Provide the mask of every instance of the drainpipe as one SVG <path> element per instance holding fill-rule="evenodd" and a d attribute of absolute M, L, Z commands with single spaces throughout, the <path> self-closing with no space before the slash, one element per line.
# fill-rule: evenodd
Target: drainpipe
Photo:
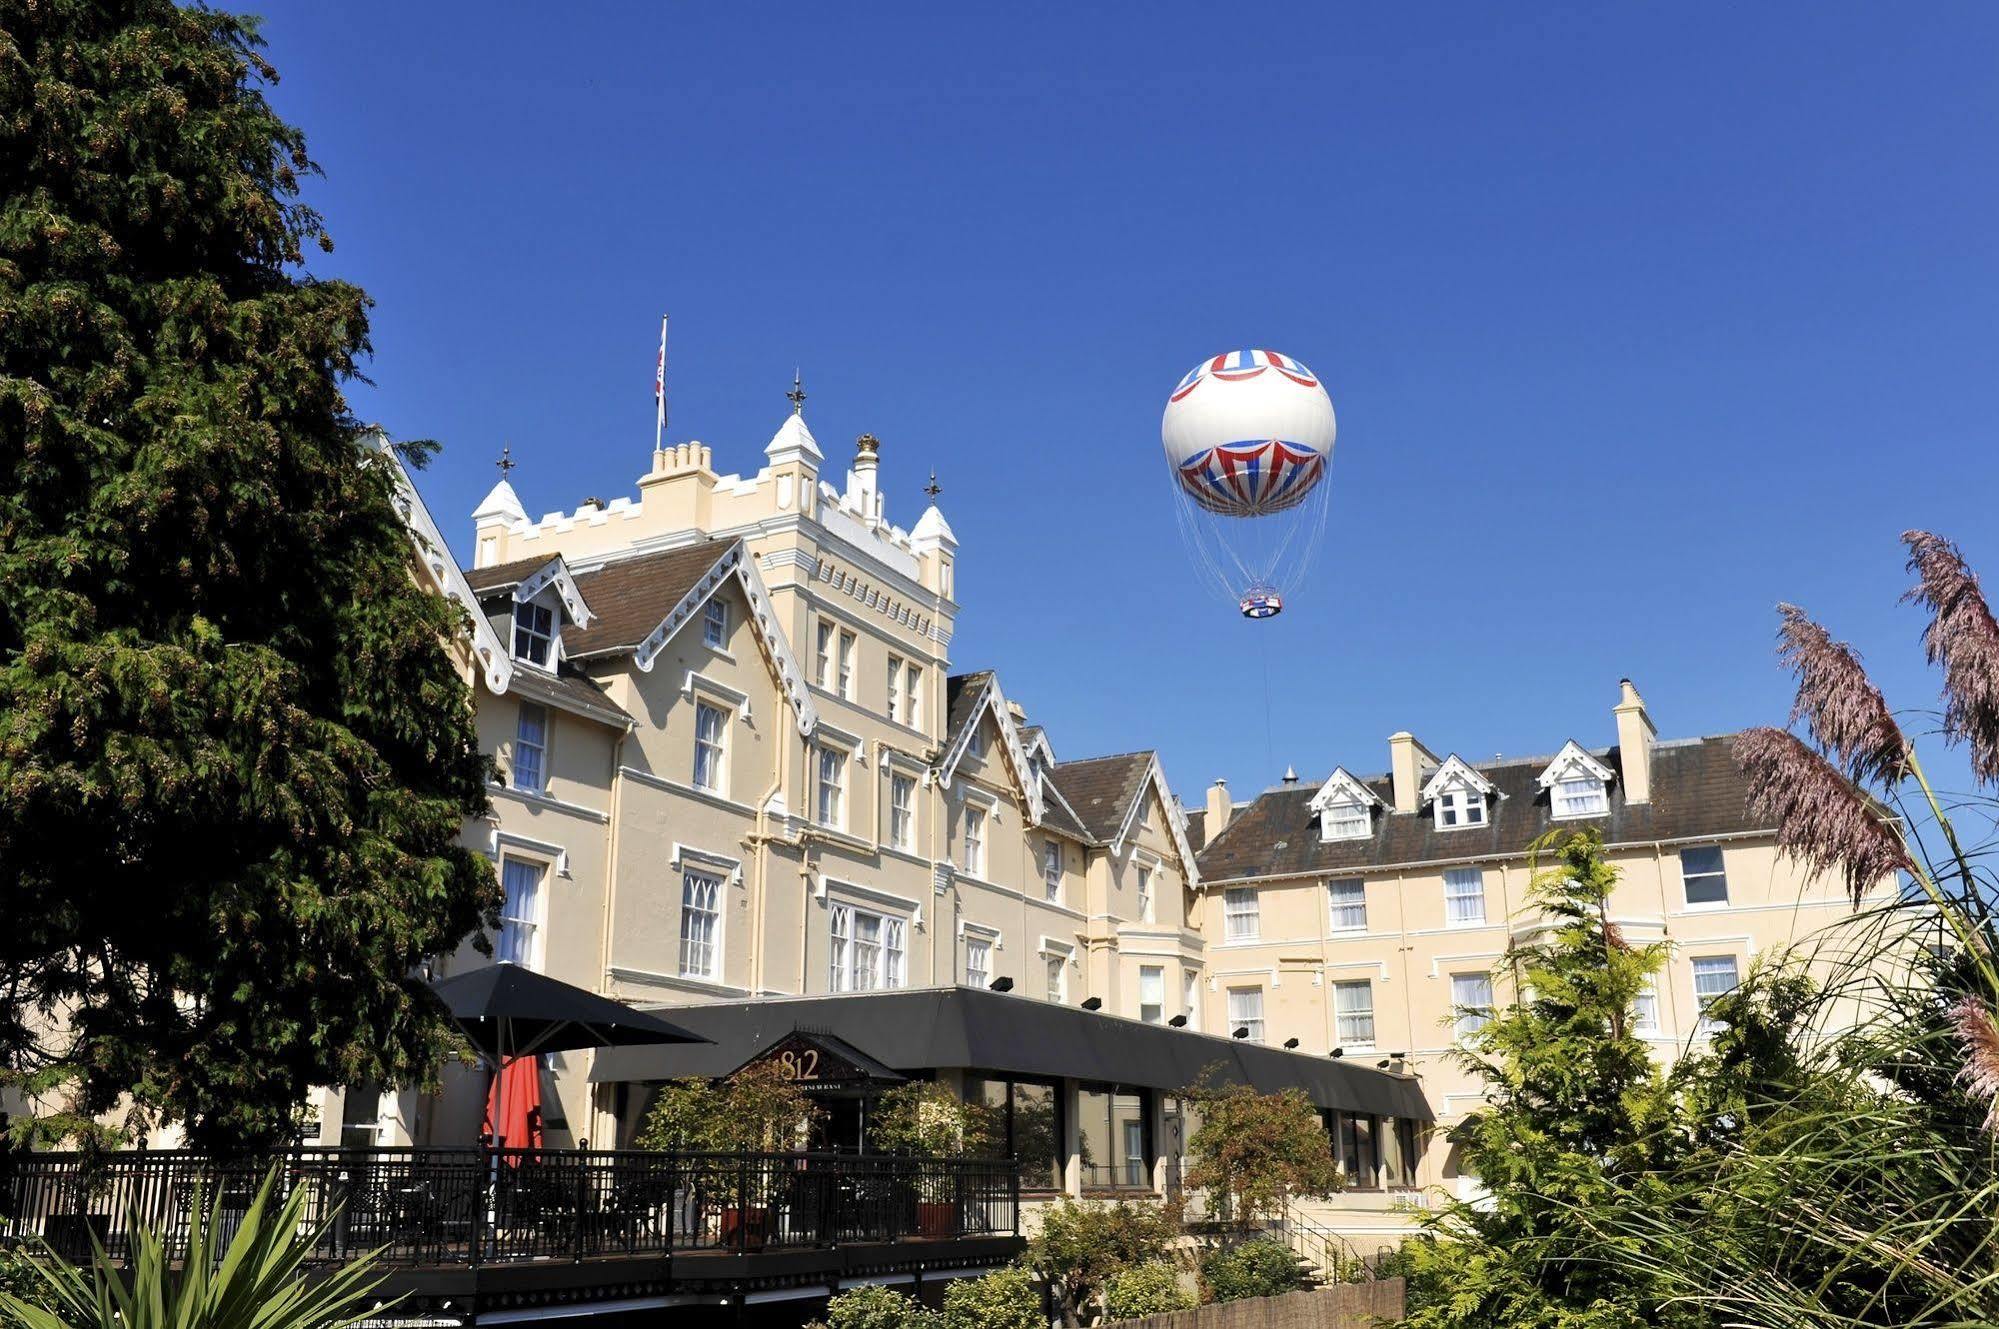
<path fill-rule="evenodd" d="M 615 741 L 611 758 L 609 828 L 607 838 L 602 923 L 600 938 L 600 991 L 609 995 L 612 983 L 610 959 L 613 933 L 618 865 L 619 835 L 621 824 L 623 750 L 635 726 L 630 721 Z M 600 1105 L 601 1092 L 586 1081 L 585 1093 L 592 1126 L 591 1138 L 615 1140 L 615 1123 L 606 1131 L 605 1114 Z M 596 1054 L 593 1050 L 591 1057 L 593 1069 Z"/>
<path fill-rule="evenodd" d="M 750 885 L 752 930 L 750 940 L 751 967 L 749 988 L 751 997 L 763 991 L 764 947 L 762 943 L 763 902 L 766 896 L 769 864 L 768 804 L 783 788 L 787 753 L 791 745 L 790 735 L 780 726 L 781 741 L 775 743 L 773 782 L 758 800 L 755 813 L 755 828 L 752 834 L 754 848 Z"/>

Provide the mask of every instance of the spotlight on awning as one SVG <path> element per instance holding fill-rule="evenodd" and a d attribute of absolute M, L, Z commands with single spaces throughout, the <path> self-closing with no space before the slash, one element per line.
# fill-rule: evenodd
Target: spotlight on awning
<path fill-rule="evenodd" d="M 1296 1036 L 1285 1040 L 1282 1046 L 1287 1049 L 1297 1049 L 1300 1045 L 1300 1041 Z"/>
<path fill-rule="evenodd" d="M 1185 1014 L 1177 1014 L 1168 1020 L 1168 1024 L 1172 1027 L 1179 1028 L 1185 1027 L 1189 1021 Z"/>
<path fill-rule="evenodd" d="M 988 987 L 995 992 L 1008 992 L 1013 989 L 1014 983 L 1012 977 L 1002 976 L 991 980 Z"/>
<path fill-rule="evenodd" d="M 1343 1047 L 1333 1047 L 1328 1055 L 1332 1058 L 1338 1059 L 1343 1057 L 1344 1053 Z"/>
<path fill-rule="evenodd" d="M 1082 1009 L 1092 1011 L 1096 1011 L 1101 1009 L 1103 1003 L 1101 998 L 1096 996 L 1092 996 L 1085 999 L 1081 1004 Z"/>
<path fill-rule="evenodd" d="M 1238 1027 L 1234 1030 L 1232 1036 L 1237 1039 L 1247 1039 L 1250 1032 L 1249 1027 L 1246 1025 Z"/>

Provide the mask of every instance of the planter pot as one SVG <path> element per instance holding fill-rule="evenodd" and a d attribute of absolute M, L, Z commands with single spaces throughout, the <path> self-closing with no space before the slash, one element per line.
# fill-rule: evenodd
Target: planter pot
<path fill-rule="evenodd" d="M 916 1205 L 917 1235 L 924 1237 L 950 1237 L 956 1235 L 960 1208 L 955 1201 L 920 1202 Z"/>
<path fill-rule="evenodd" d="M 762 1250 L 767 1241 L 770 1215 L 769 1208 L 760 1207 L 744 1208 L 726 1207 L 721 1212 L 721 1240 L 724 1247 L 739 1247 L 745 1250 Z"/>

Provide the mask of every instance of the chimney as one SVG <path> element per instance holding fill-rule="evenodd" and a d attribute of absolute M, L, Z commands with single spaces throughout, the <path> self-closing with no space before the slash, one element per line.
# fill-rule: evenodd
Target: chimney
<path fill-rule="evenodd" d="M 1652 750 L 1656 737 L 1656 730 L 1643 700 L 1630 679 L 1621 679 L 1621 700 L 1614 709 L 1626 803 L 1645 804 L 1650 803 Z"/>
<path fill-rule="evenodd" d="M 1421 791 L 1427 768 L 1435 768 L 1437 759 L 1407 730 L 1390 735 L 1390 763 L 1394 813 L 1413 814 L 1420 810 Z"/>
<path fill-rule="evenodd" d="M 1211 842 L 1229 823 L 1232 813 L 1232 802 L 1224 779 L 1217 778 L 1206 792 L 1206 811 L 1203 830 L 1206 839 Z"/>
<path fill-rule="evenodd" d="M 879 520 L 882 515 L 882 505 L 878 487 L 879 440 L 871 434 L 863 433 L 857 437 L 855 459 L 848 477 L 847 499 L 851 505 L 857 508 L 865 521 L 872 522 Z"/>

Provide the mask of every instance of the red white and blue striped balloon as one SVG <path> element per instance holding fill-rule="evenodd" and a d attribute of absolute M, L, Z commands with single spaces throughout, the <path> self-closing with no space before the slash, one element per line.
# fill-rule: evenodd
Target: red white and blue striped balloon
<path fill-rule="evenodd" d="M 1186 526 L 1206 569 L 1230 586 L 1246 615 L 1264 618 L 1281 608 L 1280 587 L 1295 578 L 1324 528 L 1323 487 L 1336 435 L 1334 408 L 1318 376 L 1297 359 L 1266 349 L 1244 349 L 1216 355 L 1190 369 L 1171 393 L 1162 420 L 1162 440 L 1177 492 L 1194 509 Z"/>

